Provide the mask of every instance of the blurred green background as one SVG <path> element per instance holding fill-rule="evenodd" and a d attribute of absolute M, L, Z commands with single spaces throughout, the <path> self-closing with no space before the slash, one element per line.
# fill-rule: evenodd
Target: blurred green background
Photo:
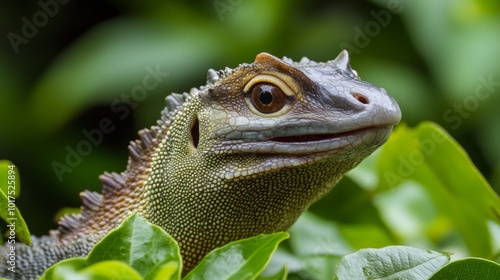
<path fill-rule="evenodd" d="M 500 189 L 500 2 L 484 0 L 434 1 L 430 0 L 338 1 L 269 1 L 261 0 L 169 1 L 66 1 L 19 1 L 0 4 L 0 33 L 3 37 L 0 47 L 0 159 L 9 159 L 17 165 L 21 174 L 22 194 L 17 203 L 33 233 L 39 235 L 54 227 L 54 213 L 64 206 L 79 207 L 78 193 L 85 189 L 100 191 L 98 176 L 105 171 L 121 172 L 126 167 L 128 142 L 137 138 L 137 131 L 155 124 L 163 107 L 165 96 L 172 92 L 182 92 L 205 84 L 207 68 L 234 67 L 243 62 L 252 62 L 256 54 L 263 51 L 297 60 L 304 56 L 317 61 L 332 60 L 344 47 L 350 51 L 352 66 L 364 80 L 385 88 L 398 102 L 403 112 L 403 121 L 412 127 L 424 119 L 440 123 L 465 148 L 474 162 L 498 193 Z M 90 146 L 81 143 L 89 140 L 83 131 L 93 132 L 108 118 L 114 129 L 104 134 Z M 167 73 L 157 80 L 157 85 L 137 95 L 144 78 L 152 69 Z M 68 157 L 72 150 L 84 151 L 80 158 Z"/>

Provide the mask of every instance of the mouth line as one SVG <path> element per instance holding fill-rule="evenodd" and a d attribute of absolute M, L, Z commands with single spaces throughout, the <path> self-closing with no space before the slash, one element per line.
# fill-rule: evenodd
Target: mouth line
<path fill-rule="evenodd" d="M 385 141 L 389 133 L 392 129 L 392 126 L 370 126 L 343 132 L 333 133 L 324 133 L 283 136 L 259 140 L 247 141 L 235 143 L 235 140 L 226 142 L 223 146 L 231 146 L 230 151 L 236 153 L 269 154 L 281 155 L 285 156 L 294 155 L 298 157 L 302 155 L 309 156 L 317 155 L 324 156 L 328 154 L 351 150 L 356 147 L 364 145 L 368 147 L 379 145 Z"/>
<path fill-rule="evenodd" d="M 336 133 L 311 134 L 297 135 L 288 136 L 271 138 L 267 140 L 271 142 L 286 143 L 304 143 L 317 142 L 321 141 L 338 139 L 361 133 L 365 131 L 378 128 L 379 127 L 366 127 L 359 129 Z"/>

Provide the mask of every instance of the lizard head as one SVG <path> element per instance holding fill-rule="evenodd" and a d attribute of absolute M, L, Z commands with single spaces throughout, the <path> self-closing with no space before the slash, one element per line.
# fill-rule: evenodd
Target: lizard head
<path fill-rule="evenodd" d="M 220 75 L 213 70 L 209 70 L 208 87 L 200 96 L 206 108 L 199 113 L 199 122 L 201 133 L 198 145 L 201 150 L 226 154 L 241 154 L 253 155 L 260 159 L 253 162 L 248 166 L 233 170 L 225 169 L 228 178 L 289 167 L 331 159 L 340 162 L 345 159 L 350 161 L 349 167 L 358 162 L 365 156 L 355 157 L 351 154 L 369 154 L 386 141 L 394 125 L 398 123 L 401 117 L 401 112 L 396 102 L 383 89 L 360 80 L 356 72 L 351 69 L 347 51 L 343 51 L 336 59 L 325 63 L 317 63 L 304 58 L 299 62 L 294 62 L 289 59 L 282 60 L 266 53 L 258 54 L 253 64 L 244 64 L 233 70 L 222 71 Z"/>
<path fill-rule="evenodd" d="M 398 105 L 383 89 L 360 80 L 355 71 L 351 69 L 347 52 L 343 51 L 335 60 L 320 64 L 303 58 L 300 62 L 277 58 L 267 53 L 258 54 L 253 64 L 242 64 L 236 68 L 219 71 L 209 70 L 207 85 L 191 91 L 190 95 L 177 95 L 166 98 L 175 109 L 164 122 L 168 124 L 168 130 L 153 156 L 153 162 L 145 193 L 149 219 L 161 226 L 178 240 L 185 263 L 185 271 L 189 270 L 209 251 L 230 241 L 259 234 L 286 230 L 310 204 L 330 190 L 341 177 L 386 141 L 394 125 L 399 122 L 401 115 Z"/>

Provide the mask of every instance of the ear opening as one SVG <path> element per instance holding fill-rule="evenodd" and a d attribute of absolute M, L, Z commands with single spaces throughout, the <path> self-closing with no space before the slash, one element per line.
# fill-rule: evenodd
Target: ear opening
<path fill-rule="evenodd" d="M 194 148 L 197 148 L 199 143 L 199 123 L 197 115 L 191 126 L 190 134 L 191 138 L 191 142 Z"/>

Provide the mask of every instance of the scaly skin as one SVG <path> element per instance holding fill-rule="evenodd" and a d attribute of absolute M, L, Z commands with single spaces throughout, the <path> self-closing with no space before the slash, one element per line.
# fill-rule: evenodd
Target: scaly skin
<path fill-rule="evenodd" d="M 22 279 L 32 279 L 42 274 L 47 267 L 59 260 L 75 256 L 85 256 L 93 245 L 134 211 L 151 222 L 162 227 L 179 242 L 184 264 L 184 273 L 188 272 L 210 251 L 232 241 L 260 234 L 287 230 L 307 207 L 326 193 L 351 169 L 385 142 L 401 116 L 399 108 L 394 100 L 382 89 L 360 80 L 350 67 L 347 52 L 343 51 L 333 62 L 317 63 L 306 59 L 296 62 L 286 59 L 282 60 L 265 53 L 259 54 L 253 64 L 242 64 L 236 68 L 217 72 L 209 69 L 207 85 L 182 95 L 173 94 L 167 98 L 167 105 L 157 126 L 139 132 L 141 138 L 130 144 L 128 168 L 123 173 L 102 174 L 103 195 L 84 191 L 81 195 L 83 202 L 81 214 L 66 216 L 60 222 L 59 229 L 46 236 L 33 239 L 33 247 L 17 244 L 16 275 L 4 270 L 6 260 L 0 261 L 0 275 Z M 0 259 L 6 256 L 5 252 L 0 252 Z"/>

